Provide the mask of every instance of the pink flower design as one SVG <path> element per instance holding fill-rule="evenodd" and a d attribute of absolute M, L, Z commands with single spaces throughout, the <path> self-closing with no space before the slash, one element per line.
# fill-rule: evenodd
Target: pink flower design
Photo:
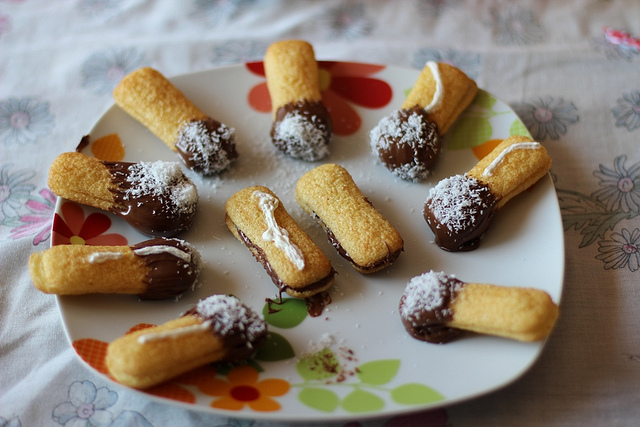
<path fill-rule="evenodd" d="M 53 222 L 52 233 L 53 231 L 52 245 L 76 244 L 85 245 L 127 245 L 127 240 L 124 236 L 115 233 L 109 234 L 104 234 L 111 226 L 111 220 L 107 215 L 100 213 L 92 213 L 85 218 L 85 214 L 83 208 L 79 205 L 72 202 L 64 202 L 61 207 L 61 216 L 56 212 Z"/>
<path fill-rule="evenodd" d="M 42 196 L 42 200 L 31 199 L 26 202 L 26 206 L 32 213 L 21 216 L 19 220 L 24 224 L 11 230 L 10 238 L 15 240 L 36 234 L 33 240 L 33 245 L 35 246 L 49 239 L 51 231 L 52 216 L 55 206 L 56 197 L 49 189 L 42 189 L 39 194 Z"/>

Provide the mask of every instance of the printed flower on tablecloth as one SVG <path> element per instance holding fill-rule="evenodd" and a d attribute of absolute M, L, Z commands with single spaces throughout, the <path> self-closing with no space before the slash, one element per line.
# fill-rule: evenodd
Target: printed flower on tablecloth
<path fill-rule="evenodd" d="M 61 207 L 62 216 L 56 213 L 54 218 L 52 231 L 53 235 L 53 245 L 71 244 L 88 245 L 127 245 L 127 239 L 123 236 L 119 234 L 104 234 L 111 226 L 111 220 L 107 215 L 100 213 L 92 213 L 85 218 L 85 214 L 82 207 L 72 202 L 64 202 Z"/>
<path fill-rule="evenodd" d="M 10 238 L 15 240 L 35 234 L 33 241 L 34 246 L 46 241 L 50 238 L 53 213 L 55 207 L 56 197 L 49 189 L 42 189 L 39 194 L 43 197 L 39 199 L 31 199 L 26 202 L 26 206 L 32 213 L 20 216 L 19 221 L 25 224 L 16 227 L 11 230 Z"/>
<path fill-rule="evenodd" d="M 541 141 L 548 137 L 552 139 L 558 139 L 567 132 L 567 125 L 579 122 L 579 116 L 577 113 L 577 109 L 574 104 L 561 98 L 555 99 L 551 96 L 546 96 L 529 102 L 515 103 L 511 105 L 532 135 L 534 139 Z"/>
<path fill-rule="evenodd" d="M 263 57 L 268 45 L 263 41 L 245 40 L 228 40 L 214 46 L 212 49 L 211 63 L 218 65 L 223 65 L 243 63 L 256 60 Z"/>
<path fill-rule="evenodd" d="M 0 166 L 0 225 L 14 225 L 15 220 L 20 216 L 19 212 L 35 187 L 33 184 L 27 182 L 35 176 L 35 172 L 24 170 L 19 170 L 15 172 L 9 172 L 10 165 Z"/>
<path fill-rule="evenodd" d="M 346 2 L 330 8 L 321 15 L 320 20 L 331 33 L 331 37 L 338 38 L 344 37 L 348 40 L 353 40 L 367 35 L 371 33 L 373 26 L 372 20 L 366 16 L 366 4 L 358 0 L 347 0 Z"/>
<path fill-rule="evenodd" d="M 614 262 L 616 254 L 622 257 L 622 252 L 629 254 L 629 258 L 635 257 L 634 247 L 637 248 L 637 240 L 635 232 L 612 233 L 613 240 L 605 240 L 605 235 L 608 230 L 613 230 L 619 222 L 635 218 L 640 215 L 640 162 L 636 162 L 629 167 L 625 167 L 626 155 L 615 157 L 613 164 L 613 169 L 600 165 L 598 170 L 594 172 L 594 176 L 600 179 L 600 188 L 589 196 L 572 190 L 557 188 L 557 192 L 565 231 L 572 229 L 579 230 L 584 237 L 579 247 L 585 247 L 599 240 L 601 246 L 600 251 L 605 253 L 598 256 L 598 259 L 605 260 L 605 268 L 620 268 L 610 266 L 619 265 Z M 629 246 L 620 246 L 624 240 Z M 628 260 L 629 265 L 633 267 L 633 260 Z M 621 248 L 619 252 L 616 248 Z"/>
<path fill-rule="evenodd" d="M 491 8 L 491 23 L 495 41 L 501 45 L 531 45 L 541 42 L 544 38 L 545 33 L 532 10 L 525 8 L 515 3 L 503 4 Z"/>
<path fill-rule="evenodd" d="M 331 115 L 333 124 L 333 131 L 335 135 L 346 136 L 354 134 L 361 127 L 361 118 L 350 102 L 365 108 L 375 109 L 382 108 L 390 102 L 392 97 L 392 87 L 386 82 L 369 76 L 382 70 L 384 66 L 356 63 L 320 61 L 318 64 L 320 77 L 320 89 L 322 93 L 323 102 Z M 266 82 L 262 82 L 251 88 L 248 98 L 249 104 L 254 110 L 265 113 L 271 113 L 271 103 Z M 263 62 L 246 63 L 247 68 L 253 73 L 265 77 Z"/>
<path fill-rule="evenodd" d="M 33 98 L 11 98 L 0 101 L 0 141 L 6 143 L 32 143 L 37 141 L 41 137 L 49 135 L 54 126 L 54 117 L 49 111 L 49 102 L 40 102 Z"/>
<path fill-rule="evenodd" d="M 111 424 L 113 420 L 113 415 L 106 409 L 114 405 L 118 398 L 118 394 L 105 387 L 98 388 L 89 380 L 73 382 L 69 388 L 68 395 L 69 400 L 55 407 L 52 414 L 53 419 L 60 424 L 69 426 L 73 425 L 94 426 L 107 426 Z"/>
<path fill-rule="evenodd" d="M 595 199 L 605 204 L 607 209 L 611 211 L 621 210 L 625 212 L 633 211 L 640 212 L 640 163 L 636 163 L 627 169 L 624 164 L 626 160 L 626 156 L 615 157 L 613 170 L 601 165 L 599 171 L 595 171 L 594 175 L 600 179 L 599 185 L 603 187 L 592 194 Z"/>
<path fill-rule="evenodd" d="M 144 56 L 134 48 L 128 48 L 124 49 L 112 49 L 105 51 L 95 53 L 85 60 L 82 67 L 82 87 L 86 88 L 97 95 L 110 94 L 124 76 L 138 68 L 142 62 Z"/>
<path fill-rule="evenodd" d="M 52 419 L 58 423 L 67 427 L 74 426 L 91 427 L 126 426 L 153 427 L 151 423 L 139 412 L 124 409 L 114 420 L 114 416 L 108 409 L 114 406 L 118 399 L 118 394 L 106 387 L 97 388 L 92 381 L 74 381 L 69 388 L 68 393 L 69 400 L 55 407 L 52 413 Z"/>
<path fill-rule="evenodd" d="M 611 240 L 603 240 L 598 242 L 599 246 L 598 250 L 600 254 L 596 256 L 596 259 L 603 261 L 605 269 L 616 269 L 628 267 L 630 271 L 635 272 L 640 268 L 640 230 L 636 228 L 631 232 L 624 228 L 621 233 L 611 233 Z"/>
<path fill-rule="evenodd" d="M 632 131 L 636 129 L 640 128 L 640 91 L 636 91 L 624 94 L 619 98 L 617 100 L 617 105 L 611 109 L 613 115 L 616 120 L 615 125 L 618 127 L 625 127 L 628 131 Z"/>
<path fill-rule="evenodd" d="M 412 63 L 412 67 L 422 70 L 428 61 L 433 61 L 445 63 L 452 65 L 460 69 L 471 79 L 475 79 L 479 74 L 481 63 L 481 54 L 470 52 L 462 52 L 451 49 L 440 50 L 429 48 L 423 48 L 415 52 Z"/>
<path fill-rule="evenodd" d="M 224 23 L 237 16 L 241 9 L 252 6 L 256 0 L 195 0 L 194 9 L 190 15 L 200 20 L 204 20 L 208 25 L 213 26 Z"/>
<path fill-rule="evenodd" d="M 240 365 L 231 369 L 227 375 L 227 380 L 216 378 L 211 380 L 204 384 L 199 385 L 200 391 L 211 396 L 218 397 L 211 402 L 210 407 L 238 411 L 248 405 L 252 410 L 260 412 L 278 411 L 282 406 L 273 398 L 285 395 L 290 389 L 290 384 L 282 379 L 275 378 L 260 380 L 258 371 L 250 365 Z"/>

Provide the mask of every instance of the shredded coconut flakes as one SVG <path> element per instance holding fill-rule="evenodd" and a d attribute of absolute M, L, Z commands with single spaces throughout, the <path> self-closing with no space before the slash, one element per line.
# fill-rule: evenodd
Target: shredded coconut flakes
<path fill-rule="evenodd" d="M 183 172 L 177 162 L 169 162 L 158 161 L 154 162 L 141 162 L 132 164 L 125 180 L 131 184 L 124 197 L 126 200 L 135 199 L 150 195 L 161 200 L 168 210 L 176 210 L 182 212 L 191 212 L 195 209 L 198 198 L 197 189 L 193 183 Z"/>
<path fill-rule="evenodd" d="M 432 311 L 439 315 L 445 316 L 451 314 L 449 307 L 444 307 L 445 299 L 450 287 L 453 286 L 451 290 L 454 295 L 463 285 L 463 283 L 455 280 L 455 276 L 449 276 L 442 272 L 430 271 L 419 276 L 412 278 L 408 283 L 404 292 L 404 302 L 401 308 L 401 315 L 405 318 L 410 318 L 417 313 L 425 311 Z"/>
<path fill-rule="evenodd" d="M 456 175 L 451 177 L 443 179 L 434 187 L 430 189 L 427 201 L 427 206 L 437 220 L 451 231 L 457 232 L 465 229 L 475 222 L 475 213 L 488 207 L 481 196 L 478 186 L 480 185 L 476 179 L 463 176 L 464 175 Z"/>
<path fill-rule="evenodd" d="M 321 127 L 317 116 L 311 116 L 311 120 L 296 112 L 287 114 L 275 127 L 274 138 L 285 143 L 284 150 L 290 156 L 308 161 L 314 161 L 319 160 L 327 156 L 329 152 L 325 139 L 325 132 Z"/>
<path fill-rule="evenodd" d="M 213 295 L 198 302 L 196 306 L 196 312 L 206 320 L 211 320 L 214 333 L 224 336 L 231 333 L 235 330 L 239 330 L 246 335 L 248 341 L 251 342 L 264 333 L 266 325 L 261 316 L 240 302 L 236 297 L 225 295 Z"/>
<path fill-rule="evenodd" d="M 188 148 L 193 157 L 193 162 L 206 174 L 214 174 L 219 173 L 227 169 L 232 161 L 222 146 L 222 141 L 228 141 L 233 142 L 235 138 L 235 129 L 228 127 L 221 123 L 219 127 L 214 131 L 209 131 L 206 126 L 202 121 L 191 121 L 183 125 L 179 133 L 178 140 L 182 140 Z"/>

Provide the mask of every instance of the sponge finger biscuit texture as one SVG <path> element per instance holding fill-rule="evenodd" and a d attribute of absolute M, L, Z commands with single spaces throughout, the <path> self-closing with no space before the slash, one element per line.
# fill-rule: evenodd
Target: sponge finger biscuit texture
<path fill-rule="evenodd" d="M 512 136 L 502 141 L 495 149 L 476 164 L 466 175 L 488 185 L 493 195 L 498 199 L 497 209 L 513 197 L 530 187 L 547 173 L 551 166 L 551 160 L 545 148 L 540 144 L 533 144 L 530 138 L 523 136 Z M 521 149 L 514 149 L 521 146 Z"/>
<path fill-rule="evenodd" d="M 428 111 L 430 120 L 434 121 L 438 126 L 440 134 L 445 134 L 458 117 L 474 99 L 478 89 L 476 83 L 463 72 L 457 68 L 445 63 L 436 63 L 443 91 L 441 103 L 430 111 Z M 403 103 L 401 108 L 408 109 L 418 105 L 424 109 L 432 102 L 437 91 L 437 80 L 428 64 L 423 69 L 409 94 Z"/>
<path fill-rule="evenodd" d="M 272 104 L 272 109 L 274 117 L 280 107 L 303 100 L 310 101 L 321 101 L 322 97 L 319 88 L 318 68 L 313 49 L 309 43 L 297 40 L 285 40 L 270 45 L 266 53 L 264 61 L 267 84 Z"/>
<path fill-rule="evenodd" d="M 317 167 L 303 175 L 299 180 L 296 187 L 296 199 L 303 209 L 312 216 L 317 216 L 326 230 L 332 234 L 348 256 L 356 269 L 361 272 L 372 272 L 387 266 L 386 260 L 391 256 L 397 256 L 403 250 L 404 241 L 398 232 L 381 213 L 377 211 L 359 189 L 346 169 L 336 164 L 326 164 Z"/>
<path fill-rule="evenodd" d="M 545 338 L 550 332 L 558 316 L 558 308 L 546 292 L 536 289 L 527 288 L 507 287 L 485 284 L 467 283 L 459 293 L 451 305 L 453 312 L 453 320 L 446 325 L 448 326 L 484 334 L 489 334 L 522 341 L 536 341 Z"/>
<path fill-rule="evenodd" d="M 117 187 L 112 181 L 111 173 L 98 159 L 75 152 L 61 153 L 53 162 L 49 169 L 48 186 L 58 196 L 84 204 L 105 210 L 109 210 L 115 206 L 114 191 Z"/>
<path fill-rule="evenodd" d="M 270 240 L 266 240 L 262 237 L 269 227 L 267 220 L 259 204 L 259 199 L 253 193 L 260 192 L 276 197 L 270 189 L 262 186 L 253 186 L 241 190 L 232 196 L 226 203 L 227 224 L 230 230 L 239 240 L 244 241 L 239 231 L 243 233 L 249 241 L 261 251 L 278 279 L 284 283 L 286 292 L 295 297 L 307 297 L 330 287 L 333 279 L 321 287 L 310 290 L 304 289 L 309 286 L 325 280 L 334 273 L 330 261 L 313 241 L 299 226 L 286 210 L 283 204 L 279 202 L 273 213 L 277 225 L 287 231 L 291 244 L 300 249 L 304 263 L 303 269 L 299 269 L 283 250 Z"/>
<path fill-rule="evenodd" d="M 202 120 L 208 117 L 197 107 L 177 88 L 159 72 L 151 68 L 145 67 L 128 74 L 116 87 L 113 94 L 117 105 L 141 123 L 173 150 L 177 151 L 175 146 L 180 129 L 186 123 L 192 120 Z"/>

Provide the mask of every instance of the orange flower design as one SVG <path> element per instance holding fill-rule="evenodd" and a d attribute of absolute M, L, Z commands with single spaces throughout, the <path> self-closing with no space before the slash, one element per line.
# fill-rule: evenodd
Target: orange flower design
<path fill-rule="evenodd" d="M 238 411 L 248 405 L 252 410 L 262 412 L 270 412 L 280 410 L 281 406 L 273 397 L 284 396 L 290 389 L 290 385 L 286 380 L 274 378 L 258 381 L 259 373 L 251 365 L 241 365 L 233 368 L 227 375 L 227 380 L 216 378 L 211 379 L 207 382 L 199 385 L 199 390 L 206 394 L 218 398 L 211 402 L 210 407 Z"/>
<path fill-rule="evenodd" d="M 320 86 L 323 102 L 331 115 L 334 134 L 342 136 L 352 135 L 358 131 L 362 121 L 358 113 L 351 103 L 365 108 L 376 109 L 384 107 L 391 101 L 393 92 L 391 86 L 385 81 L 369 77 L 373 74 L 383 70 L 386 66 L 358 63 L 344 62 L 318 61 Z M 249 105 L 256 111 L 267 113 L 271 112 L 271 103 L 266 82 L 262 82 L 251 88 L 248 97 Z M 247 69 L 256 75 L 265 76 L 263 62 L 252 62 L 245 64 Z"/>
<path fill-rule="evenodd" d="M 100 213 L 92 213 L 85 218 L 85 213 L 83 209 L 80 205 L 70 202 L 64 202 L 61 207 L 61 215 L 55 213 L 52 229 L 52 241 L 53 245 L 77 244 L 82 245 L 127 245 L 127 240 L 124 236 L 115 233 L 111 234 L 104 234 L 111 226 L 111 220 L 107 215 Z"/>

